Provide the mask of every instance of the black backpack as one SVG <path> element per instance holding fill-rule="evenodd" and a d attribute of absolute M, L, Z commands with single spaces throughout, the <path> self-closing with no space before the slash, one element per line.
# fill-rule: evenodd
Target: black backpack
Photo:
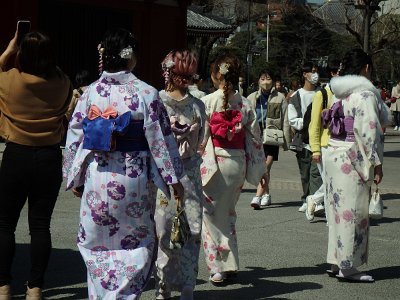
<path fill-rule="evenodd" d="M 309 135 L 308 128 L 309 130 L 309 125 L 311 121 L 312 103 L 310 103 L 307 108 L 307 109 L 303 118 L 303 127 L 301 131 L 302 140 L 305 144 L 309 144 Z M 323 99 L 323 104 L 322 109 L 326 109 L 327 107 L 328 97 L 327 92 L 325 88 L 323 88 L 319 91 L 321 91 Z M 301 103 L 300 99 L 299 98 L 299 103 Z M 300 97 L 298 92 L 298 97 Z"/>

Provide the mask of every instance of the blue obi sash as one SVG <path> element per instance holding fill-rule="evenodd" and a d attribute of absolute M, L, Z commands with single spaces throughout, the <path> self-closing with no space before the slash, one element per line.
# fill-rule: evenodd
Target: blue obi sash
<path fill-rule="evenodd" d="M 83 121 L 83 130 L 84 134 L 83 147 L 85 149 L 99 151 L 120 151 L 124 152 L 137 151 L 145 151 L 149 150 L 148 144 L 144 134 L 144 128 L 143 130 L 144 120 L 131 120 L 131 113 L 130 111 L 116 117 L 104 118 L 100 116 L 90 119 L 86 116 Z"/>

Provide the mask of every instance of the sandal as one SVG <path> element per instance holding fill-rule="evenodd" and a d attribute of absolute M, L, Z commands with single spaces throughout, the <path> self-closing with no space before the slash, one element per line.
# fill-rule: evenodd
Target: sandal
<path fill-rule="evenodd" d="M 371 276 L 364 273 L 356 273 L 346 276 L 342 276 L 344 275 L 340 273 L 335 277 L 341 282 L 349 282 L 356 283 L 354 282 L 361 283 L 372 283 L 376 281 L 371 277 Z"/>
<path fill-rule="evenodd" d="M 212 284 L 215 285 L 220 285 L 225 281 L 226 277 L 224 273 L 214 273 L 216 274 L 211 274 L 209 279 Z"/>
<path fill-rule="evenodd" d="M 326 270 L 326 272 L 327 273 L 329 277 L 336 277 L 339 273 L 339 271 L 334 271 L 330 269 Z"/>

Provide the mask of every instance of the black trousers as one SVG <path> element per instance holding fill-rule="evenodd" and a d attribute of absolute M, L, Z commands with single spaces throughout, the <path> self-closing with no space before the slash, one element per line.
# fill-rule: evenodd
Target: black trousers
<path fill-rule="evenodd" d="M 53 146 L 39 147 L 24 146 L 13 143 L 8 143 L 4 152 L 0 170 L 0 286 L 11 283 L 11 269 L 15 251 L 15 230 L 24 204 L 28 199 L 28 218 L 31 241 L 30 249 L 31 269 L 28 283 L 28 287 L 42 287 L 44 282 L 44 276 L 49 260 L 51 249 L 50 221 L 62 181 L 62 154 L 58 145 Z"/>

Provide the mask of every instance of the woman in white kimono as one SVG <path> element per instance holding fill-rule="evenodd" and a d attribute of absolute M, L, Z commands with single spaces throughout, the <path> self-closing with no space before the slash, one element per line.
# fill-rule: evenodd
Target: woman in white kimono
<path fill-rule="evenodd" d="M 154 221 L 155 203 L 155 189 L 153 183 L 169 194 L 168 185 L 172 185 L 179 196 L 183 197 L 183 187 L 178 181 L 183 173 L 182 163 L 172 132 L 167 114 L 156 90 L 134 76 L 131 72 L 135 64 L 135 54 L 136 42 L 131 33 L 122 29 L 107 32 L 99 50 L 105 70 L 97 81 L 91 84 L 79 99 L 70 123 L 67 138 L 64 167 L 64 174 L 67 179 L 67 189 L 72 189 L 75 195 L 81 196 L 80 222 L 77 243 L 87 267 L 89 300 L 138 299 L 150 277 L 152 266 L 157 252 Z"/>
<path fill-rule="evenodd" d="M 158 257 L 156 261 L 157 272 L 156 277 L 156 299 L 167 299 L 171 297 L 171 290 L 181 291 L 181 300 L 192 300 L 198 272 L 198 261 L 201 238 L 201 230 L 203 199 L 203 194 L 200 173 L 200 165 L 202 160 L 198 150 L 203 139 L 206 119 L 204 103 L 188 93 L 188 86 L 197 70 L 197 60 L 194 54 L 189 51 L 171 51 L 162 62 L 163 74 L 165 81 L 166 89 L 160 92 L 160 96 L 167 110 L 170 120 L 173 133 L 177 142 L 184 169 L 190 181 L 182 180 L 185 187 L 185 195 L 183 203 L 185 211 L 190 228 L 191 236 L 181 249 L 171 249 L 170 245 L 171 231 L 171 225 L 176 212 L 176 205 L 159 189 L 157 196 L 155 219 L 158 239 Z"/>
<path fill-rule="evenodd" d="M 206 141 L 203 156 L 203 163 L 200 169 L 205 197 L 202 234 L 203 244 L 207 264 L 210 274 L 210 281 L 215 284 L 220 284 L 226 279 L 236 274 L 239 268 L 238 248 L 235 225 L 236 221 L 236 214 L 235 207 L 240 195 L 245 179 L 253 185 L 257 185 L 266 172 L 265 157 L 260 139 L 260 131 L 255 114 L 248 100 L 241 96 L 235 89 L 238 83 L 240 68 L 238 59 L 234 56 L 226 56 L 218 57 L 211 67 L 211 78 L 217 90 L 213 93 L 202 98 L 205 104 L 207 117 L 210 123 L 206 131 Z"/>
<path fill-rule="evenodd" d="M 325 167 L 326 189 L 328 215 L 329 237 L 327 260 L 333 266 L 327 271 L 330 276 L 335 276 L 341 280 L 363 282 L 374 282 L 372 277 L 358 271 L 357 268 L 368 261 L 368 243 L 369 223 L 368 212 L 371 182 L 379 184 L 382 178 L 383 140 L 382 126 L 388 123 L 389 113 L 387 106 L 381 101 L 380 94 L 369 80 L 372 66 L 371 58 L 360 49 L 348 51 L 343 60 L 339 72 L 341 76 L 331 79 L 331 88 L 336 97 L 330 110 L 323 113 L 323 124 L 328 127 L 331 135 L 327 149 L 327 153 L 323 157 L 323 163 Z"/>

